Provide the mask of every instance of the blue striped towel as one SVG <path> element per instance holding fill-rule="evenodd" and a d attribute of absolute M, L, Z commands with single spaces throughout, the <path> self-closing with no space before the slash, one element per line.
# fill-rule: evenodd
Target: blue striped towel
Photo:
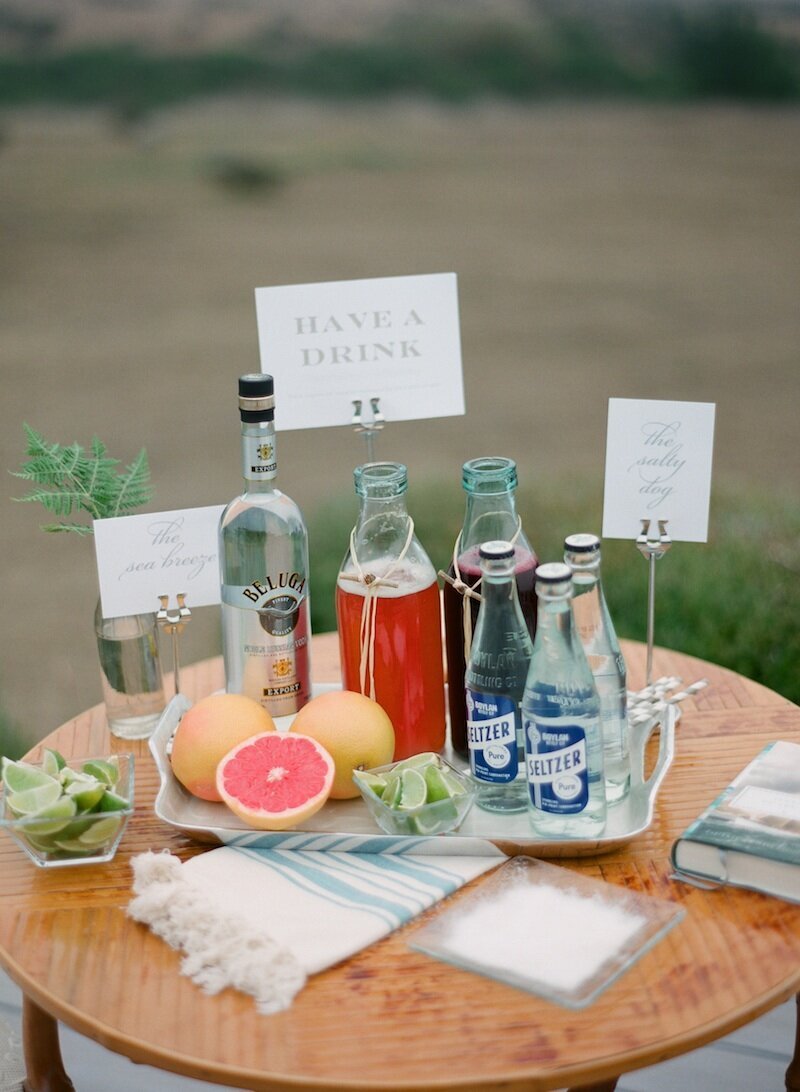
<path fill-rule="evenodd" d="M 141 854 L 133 859 L 135 896 L 127 912 L 185 955 L 180 969 L 210 994 L 231 986 L 253 995 L 261 1013 L 285 1010 L 308 976 L 342 961 L 386 935 L 499 862 L 497 857 L 411 855 L 402 851 L 400 839 L 395 852 L 359 853 L 225 847 L 201 854 L 183 863 L 167 852 Z"/>

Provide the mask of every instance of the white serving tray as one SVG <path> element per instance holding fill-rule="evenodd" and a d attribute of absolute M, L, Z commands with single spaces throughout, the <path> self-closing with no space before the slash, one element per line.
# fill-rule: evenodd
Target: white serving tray
<path fill-rule="evenodd" d="M 189 794 L 172 774 L 168 747 L 182 715 L 192 704 L 181 694 L 170 701 L 148 743 L 159 771 L 161 783 L 154 805 L 157 817 L 190 838 L 204 843 L 287 849 L 506 857 L 521 854 L 544 858 L 591 856 L 610 852 L 645 831 L 652 823 L 657 793 L 674 756 L 677 708 L 669 705 L 661 724 L 657 718 L 631 731 L 632 784 L 629 796 L 609 810 L 607 824 L 602 837 L 589 840 L 545 840 L 533 833 L 526 812 L 500 816 L 473 806 L 457 832 L 429 837 L 395 836 L 383 833 L 374 822 L 360 796 L 349 801 L 330 801 L 317 813 L 292 831 L 258 831 L 246 826 L 222 803 L 205 802 Z M 645 751 L 649 738 L 659 732 L 658 752 L 651 774 L 645 779 Z M 276 720 L 279 731 L 288 729 L 292 717 Z M 445 755 L 459 769 L 466 765 L 458 756 Z M 314 694 L 335 687 L 314 687 Z"/>

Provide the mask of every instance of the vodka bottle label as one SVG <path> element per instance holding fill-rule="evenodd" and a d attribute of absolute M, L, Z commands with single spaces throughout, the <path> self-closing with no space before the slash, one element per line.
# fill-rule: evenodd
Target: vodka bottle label
<path fill-rule="evenodd" d="M 268 438 L 257 436 L 242 436 L 242 468 L 243 476 L 246 482 L 257 481 L 267 481 L 277 478 L 277 465 L 274 435 Z"/>
<path fill-rule="evenodd" d="M 231 668 L 231 676 L 228 680 L 228 688 L 244 694 L 263 704 L 275 717 L 296 712 L 309 697 L 308 600 L 292 588 L 279 588 L 254 602 L 248 593 L 253 591 L 254 586 L 264 587 L 263 581 L 247 587 L 222 586 L 223 624 L 227 640 L 240 651 Z"/>
<path fill-rule="evenodd" d="M 589 781 L 586 738 L 584 728 L 576 724 L 561 724 L 557 726 L 547 726 L 535 720 L 525 719 L 524 728 L 527 742 L 526 771 L 531 801 L 541 811 L 555 815 L 571 815 L 581 813 L 589 803 Z"/>
<path fill-rule="evenodd" d="M 294 573 L 286 577 L 289 582 L 279 584 L 270 578 L 265 581 L 255 581 L 246 587 L 223 585 L 221 594 L 222 602 L 241 609 L 250 611 L 257 615 L 263 630 L 274 636 L 284 636 L 293 632 L 298 624 L 300 613 L 300 607 L 305 598 L 303 591 L 306 579 L 299 574 Z"/>
<path fill-rule="evenodd" d="M 515 780 L 519 771 L 519 762 L 516 729 L 516 717 L 517 703 L 509 696 L 488 694 L 466 687 L 467 726 L 470 766 L 473 777 L 479 781 L 496 784 L 506 784 Z"/>

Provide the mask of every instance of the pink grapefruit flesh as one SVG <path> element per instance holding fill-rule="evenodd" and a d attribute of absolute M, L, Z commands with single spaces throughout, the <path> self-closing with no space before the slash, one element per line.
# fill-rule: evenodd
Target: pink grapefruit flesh
<path fill-rule="evenodd" d="M 223 801 L 244 822 L 257 829 L 280 830 L 292 828 L 311 816 L 321 808 L 329 797 L 335 774 L 334 761 L 325 748 L 310 737 L 294 733 L 264 732 L 237 745 L 224 756 L 217 767 L 216 786 Z"/>

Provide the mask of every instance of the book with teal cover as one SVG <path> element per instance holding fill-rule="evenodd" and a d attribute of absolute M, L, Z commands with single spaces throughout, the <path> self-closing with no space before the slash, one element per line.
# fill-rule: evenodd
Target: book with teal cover
<path fill-rule="evenodd" d="M 695 879 L 750 888 L 800 903 L 800 744 L 777 740 L 767 745 L 672 845 L 672 861 L 679 878 Z"/>

